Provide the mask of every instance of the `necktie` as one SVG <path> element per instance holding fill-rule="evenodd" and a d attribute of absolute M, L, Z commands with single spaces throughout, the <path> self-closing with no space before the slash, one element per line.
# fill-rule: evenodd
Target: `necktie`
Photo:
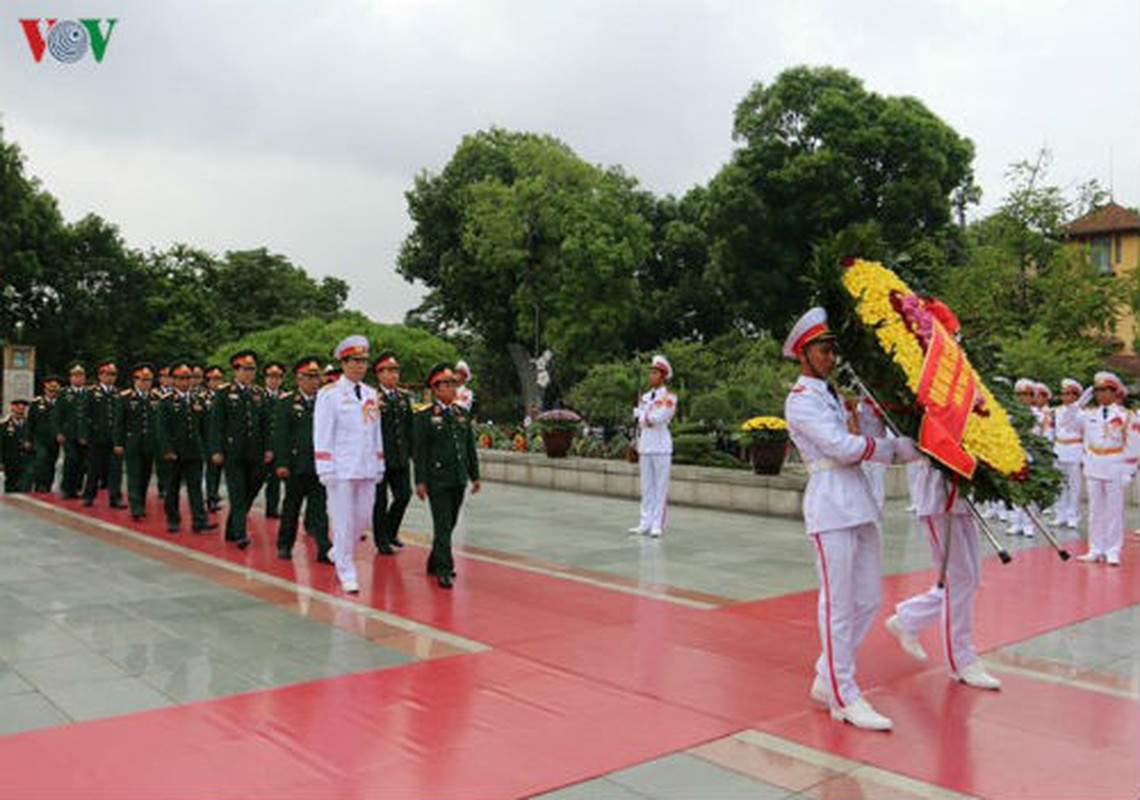
<path fill-rule="evenodd" d="M 1107 420 L 1107 407 L 1105 406 L 1106 407 L 1102 407 L 1102 419 Z"/>
<path fill-rule="evenodd" d="M 355 395 L 358 400 L 362 400 L 362 395 L 361 388 L 359 384 L 355 384 L 354 389 Z"/>

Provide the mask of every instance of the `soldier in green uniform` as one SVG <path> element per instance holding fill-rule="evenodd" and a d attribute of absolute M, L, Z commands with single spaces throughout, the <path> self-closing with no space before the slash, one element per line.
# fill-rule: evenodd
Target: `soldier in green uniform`
<path fill-rule="evenodd" d="M 128 504 L 133 519 L 140 519 L 146 516 L 146 499 L 154 468 L 157 451 L 156 420 L 160 398 L 159 392 L 153 388 L 155 370 L 151 364 L 138 364 L 132 370 L 133 387 L 120 392 L 119 412 L 121 417 L 117 432 L 120 438 L 117 442 L 123 449 L 127 480 Z"/>
<path fill-rule="evenodd" d="M 9 415 L 0 422 L 0 459 L 3 465 L 5 476 L 5 493 L 14 493 L 26 491 L 30 482 L 31 454 L 25 447 L 25 434 L 29 401 L 19 397 L 11 402 Z"/>
<path fill-rule="evenodd" d="M 80 362 L 72 362 L 68 367 L 68 386 L 61 390 L 56 408 L 58 434 L 57 440 L 64 450 L 63 472 L 61 482 L 61 493 L 64 499 L 77 499 L 83 487 L 87 458 L 87 445 L 78 437 L 79 417 L 85 408 L 87 388 L 86 383 L 86 370 Z"/>
<path fill-rule="evenodd" d="M 297 390 L 285 394 L 276 407 L 277 418 L 274 428 L 275 438 L 273 444 L 275 473 L 286 485 L 277 537 L 277 551 L 280 558 L 291 559 L 302 503 L 305 509 L 304 526 L 316 541 L 318 562 L 331 564 L 328 554 L 331 545 L 329 534 L 326 491 L 316 475 L 313 444 L 313 411 L 317 392 L 320 388 L 322 368 L 319 356 L 307 356 L 297 362 L 293 369 L 297 385 Z"/>
<path fill-rule="evenodd" d="M 56 462 L 58 458 L 59 448 L 57 437 L 58 431 L 58 416 L 56 410 L 61 383 L 60 377 L 51 374 L 43 379 L 42 394 L 33 400 L 28 412 L 28 419 L 25 429 L 25 438 L 24 449 L 32 455 L 30 490 L 38 492 L 50 492 L 54 481 Z"/>
<path fill-rule="evenodd" d="M 427 382 L 433 393 L 433 403 L 414 415 L 413 430 L 413 454 L 417 497 L 429 500 L 433 523 L 433 544 L 427 564 L 427 574 L 436 576 L 440 587 L 451 589 L 455 573 L 451 547 L 451 537 L 464 497 L 467 484 L 471 483 L 473 495 L 480 490 L 479 470 L 473 430 L 467 411 L 455 404 L 457 383 L 451 364 L 439 363 L 430 371 Z"/>
<path fill-rule="evenodd" d="M 225 538 L 244 550 L 250 543 L 247 528 L 247 517 L 252 502 L 263 482 L 267 463 L 272 461 L 272 453 L 265 445 L 267 399 L 263 388 L 254 384 L 257 368 L 257 354 L 250 349 L 233 354 L 230 361 L 233 372 L 233 381 L 218 388 L 214 397 L 210 416 L 208 448 L 212 462 L 223 465 L 230 507 L 225 529 Z"/>
<path fill-rule="evenodd" d="M 83 498 L 84 506 L 93 506 L 98 489 L 106 487 L 108 491 L 109 503 L 112 508 L 125 508 L 122 498 L 122 461 L 123 449 L 120 443 L 122 438 L 118 428 L 122 418 L 119 408 L 120 400 L 116 386 L 118 371 L 115 362 L 108 360 L 100 363 L 97 368 L 98 384 L 86 394 L 84 410 L 79 419 L 78 437 L 88 443 L 88 463 Z"/>
<path fill-rule="evenodd" d="M 192 529 L 195 533 L 216 529 L 218 524 L 209 520 L 203 498 L 202 468 L 206 450 L 205 435 L 208 412 L 207 399 L 203 392 L 192 392 L 192 366 L 184 361 L 174 362 L 171 368 L 173 390 L 160 399 L 157 423 L 157 445 L 161 459 L 169 465 L 169 475 L 164 502 L 167 532 L 178 533 L 181 524 L 180 505 L 181 484 L 185 483 L 192 520 Z"/>
<path fill-rule="evenodd" d="M 211 459 L 207 459 L 204 471 L 206 505 L 209 512 L 217 512 L 221 505 L 220 490 L 222 467 Z M 218 389 L 225 381 L 224 369 L 218 365 L 209 365 L 202 371 L 206 382 L 201 391 L 208 410 L 212 409 L 214 398 Z"/>
<path fill-rule="evenodd" d="M 278 418 L 277 408 L 283 394 L 282 385 L 286 371 L 286 365 L 279 361 L 268 361 L 263 370 L 265 392 L 268 401 L 266 442 L 272 445 L 276 440 L 274 427 Z M 267 473 L 265 481 L 265 517 L 270 518 L 278 518 L 280 514 L 281 492 L 282 481 L 277 476 L 275 470 L 270 469 Z"/>
<path fill-rule="evenodd" d="M 412 395 L 399 388 L 400 366 L 395 353 L 389 350 L 381 352 L 372 366 L 378 380 L 378 401 L 380 406 L 385 468 L 383 480 L 377 484 L 372 519 L 373 538 L 379 554 L 392 555 L 395 547 L 403 546 L 397 535 L 411 496 L 410 460 L 412 444 L 412 422 L 413 418 Z M 392 497 L 390 506 L 388 501 L 389 491 Z"/>
<path fill-rule="evenodd" d="M 173 392 L 173 379 L 170 373 L 170 365 L 160 365 L 157 370 L 157 385 L 153 390 L 157 401 L 161 401 L 161 399 Z M 164 498 L 166 487 L 169 481 L 170 464 L 156 452 L 154 468 L 159 498 Z M 157 420 L 157 412 L 158 406 L 156 402 L 155 412 Z"/>

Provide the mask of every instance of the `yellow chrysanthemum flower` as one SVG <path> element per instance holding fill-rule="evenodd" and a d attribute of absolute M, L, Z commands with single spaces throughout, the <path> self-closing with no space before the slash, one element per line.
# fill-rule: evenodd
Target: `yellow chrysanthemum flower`
<path fill-rule="evenodd" d="M 902 317 L 890 304 L 890 295 L 893 290 L 905 294 L 914 293 L 893 271 L 876 262 L 857 260 L 843 273 L 842 284 L 856 301 L 856 312 L 862 322 L 873 330 L 881 347 L 903 371 L 909 389 L 917 394 L 925 356 L 919 341 L 907 327 Z M 989 412 L 987 417 L 974 412 L 968 417 L 961 444 L 965 450 L 1004 475 L 1013 475 L 1026 467 L 1026 456 L 1017 433 L 1009 421 L 1008 415 L 974 371 L 976 384 L 985 399 L 984 407 Z"/>
<path fill-rule="evenodd" d="M 774 416 L 757 416 L 747 420 L 740 425 L 741 430 L 787 430 L 787 422 L 782 418 Z"/>

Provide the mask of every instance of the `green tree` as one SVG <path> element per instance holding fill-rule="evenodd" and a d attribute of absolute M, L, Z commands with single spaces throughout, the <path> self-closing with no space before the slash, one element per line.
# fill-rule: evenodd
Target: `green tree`
<path fill-rule="evenodd" d="M 738 326 L 782 331 L 806 303 L 808 288 L 802 278 L 814 246 L 853 225 L 875 221 L 887 252 L 909 254 L 914 269 L 937 269 L 956 234 L 952 219 L 955 208 L 977 196 L 971 169 L 974 147 L 913 97 L 885 97 L 866 90 L 858 79 L 839 69 L 796 67 L 781 73 L 771 85 L 755 84 L 736 109 L 733 133 L 739 147 L 709 187 L 709 229 L 713 273 L 723 277 L 725 296 L 731 299 L 726 315 Z"/>

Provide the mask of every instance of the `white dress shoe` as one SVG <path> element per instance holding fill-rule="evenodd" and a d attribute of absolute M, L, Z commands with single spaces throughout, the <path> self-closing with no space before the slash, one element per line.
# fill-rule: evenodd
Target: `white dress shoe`
<path fill-rule="evenodd" d="M 640 527 L 641 526 L 635 526 L 628 529 L 628 534 L 640 535 L 648 534 L 648 530 Z"/>
<path fill-rule="evenodd" d="M 927 660 L 927 654 L 916 635 L 905 630 L 902 625 L 897 615 L 893 615 L 887 619 L 885 624 L 887 628 L 897 639 L 901 647 L 914 658 L 921 661 Z"/>
<path fill-rule="evenodd" d="M 889 731 L 894 727 L 891 719 L 879 713 L 864 699 L 861 697 L 842 707 L 832 707 L 830 712 L 833 719 L 847 722 L 860 729 L 871 730 Z"/>
<path fill-rule="evenodd" d="M 810 692 L 810 696 L 812 700 L 825 706 L 829 706 L 829 692 L 827 688 L 826 683 L 818 674 L 813 681 Z"/>
<path fill-rule="evenodd" d="M 1121 560 L 1119 556 L 1110 556 L 1106 558 L 1106 563 L 1110 566 L 1121 566 Z"/>
<path fill-rule="evenodd" d="M 357 581 L 353 580 L 347 580 L 342 582 L 343 590 L 347 593 L 359 593 L 359 585 Z"/>
<path fill-rule="evenodd" d="M 1020 531 L 1020 527 L 1015 524 L 1011 524 L 1005 531 L 1006 535 L 1018 535 Z"/>
<path fill-rule="evenodd" d="M 952 673 L 952 678 L 971 687 L 990 690 L 997 690 L 1001 688 L 1001 681 L 988 672 L 981 661 L 976 660 L 968 664 L 956 673 Z"/>
<path fill-rule="evenodd" d="M 1034 538 L 1036 534 L 1035 530 L 1031 527 L 1023 527 L 1021 530 L 1021 535 L 1028 538 Z"/>
<path fill-rule="evenodd" d="M 649 531 L 649 536 L 656 538 L 660 538 L 663 534 L 663 530 L 659 528 L 655 528 Z"/>
<path fill-rule="evenodd" d="M 1065 523 L 1065 527 L 1076 530 L 1079 526 L 1079 522 L 1075 520 L 1070 520 Z"/>
<path fill-rule="evenodd" d="M 1087 563 L 1093 563 L 1101 561 L 1104 557 L 1100 554 L 1090 551 L 1076 557 L 1076 560 Z"/>

